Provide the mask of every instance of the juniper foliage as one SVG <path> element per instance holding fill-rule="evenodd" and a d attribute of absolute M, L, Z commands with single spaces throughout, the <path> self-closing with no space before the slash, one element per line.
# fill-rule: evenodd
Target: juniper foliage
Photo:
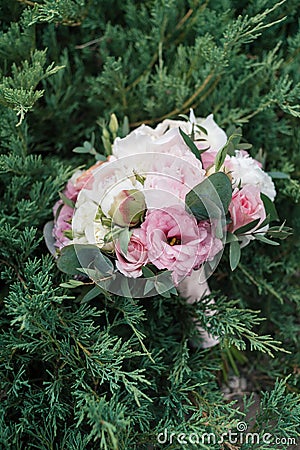
<path fill-rule="evenodd" d="M 166 429 L 175 435 L 213 433 L 219 437 L 243 419 L 244 413 L 223 397 L 220 386 L 226 379 L 229 368 L 247 371 L 261 395 L 260 410 L 254 419 L 254 428 L 261 436 L 268 431 L 282 439 L 282 444 L 240 443 L 240 448 L 288 448 L 288 438 L 297 439 L 299 430 L 299 299 L 299 197 L 300 129 L 299 125 L 300 61 L 299 2 L 295 0 L 276 2 L 272 0 L 222 0 L 208 1 L 183 0 L 119 1 L 95 0 L 13 0 L 1 3 L 0 68 L 1 155 L 0 160 L 0 253 L 1 275 L 0 306 L 0 447 L 5 449 L 126 449 L 183 448 L 178 440 L 159 445 L 157 435 Z M 205 313 L 207 304 L 189 305 L 179 297 L 138 300 L 100 295 L 83 303 L 81 290 L 60 286 L 69 280 L 59 272 L 42 239 L 43 224 L 51 218 L 51 209 L 65 183 L 77 166 L 92 164 L 92 155 L 74 154 L 72 150 L 95 137 L 95 148 L 105 155 L 101 127 L 114 111 L 121 121 L 128 116 L 131 128 L 142 122 L 154 125 L 165 117 L 175 118 L 181 113 L 187 113 L 191 106 L 199 117 L 213 112 L 218 123 L 229 131 L 232 126 L 242 126 L 244 139 L 253 144 L 252 155 L 260 158 L 274 175 L 279 194 L 276 202 L 281 219 L 294 228 L 294 235 L 276 248 L 254 243 L 244 250 L 240 266 L 232 274 L 226 262 L 222 263 L 210 281 L 219 314 L 209 317 Z M 190 340 L 197 340 L 194 318 L 222 340 L 220 346 L 207 350 L 190 346 Z M 219 443 L 188 443 L 188 448 L 219 449 Z M 235 448 L 229 441 L 223 448 Z M 245 412 L 252 402 L 248 397 Z"/>

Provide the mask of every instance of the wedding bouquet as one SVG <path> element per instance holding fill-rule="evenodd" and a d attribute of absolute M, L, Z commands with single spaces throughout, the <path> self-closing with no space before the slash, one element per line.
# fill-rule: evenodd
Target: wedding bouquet
<path fill-rule="evenodd" d="M 114 138 L 111 147 L 108 143 L 108 129 L 104 130 L 104 141 L 108 154 L 106 158 L 96 152 L 93 145 L 87 142 L 75 151 L 93 153 L 98 162 L 87 170 L 76 170 L 54 207 L 54 223 L 50 225 L 59 269 L 73 276 L 70 286 L 76 286 L 83 282 L 81 276 L 88 277 L 96 285 L 95 295 L 100 292 L 135 297 L 144 297 L 159 294 L 166 296 L 179 292 L 194 301 L 209 291 L 206 281 L 216 267 L 222 256 L 225 246 L 229 245 L 230 269 L 235 270 L 239 262 L 241 249 L 254 238 L 273 245 L 279 245 L 269 237 L 285 238 L 289 231 L 284 226 L 270 227 L 270 222 L 278 219 L 274 205 L 276 193 L 271 176 L 264 171 L 260 162 L 248 154 L 249 144 L 241 143 L 241 135 L 238 129 L 229 137 L 215 122 L 211 114 L 206 119 L 196 118 L 192 110 L 190 116 L 180 120 L 165 120 L 154 129 L 144 124 L 124 137 L 116 136 L 119 128 L 115 115 L 112 116 L 109 128 Z"/>

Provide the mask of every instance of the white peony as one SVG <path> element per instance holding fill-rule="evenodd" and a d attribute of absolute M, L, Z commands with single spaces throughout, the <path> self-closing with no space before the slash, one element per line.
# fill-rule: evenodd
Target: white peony
<path fill-rule="evenodd" d="M 261 192 L 267 196 L 273 201 L 274 201 L 276 194 L 275 187 L 271 177 L 265 172 L 261 168 L 258 162 L 247 154 L 246 155 L 242 152 L 236 150 L 236 155 L 230 158 L 229 162 L 226 162 L 226 166 L 230 171 L 233 181 L 233 187 L 249 185 L 259 186 Z"/>
<path fill-rule="evenodd" d="M 124 138 L 116 138 L 114 142 L 112 152 L 114 156 L 118 158 L 152 152 L 172 153 L 172 149 L 170 148 L 169 144 L 175 137 L 179 137 L 183 148 L 183 154 L 189 151 L 183 141 L 179 133 L 179 128 L 187 134 L 191 134 L 194 123 L 195 140 L 204 139 L 204 141 L 197 141 L 198 149 L 209 148 L 217 151 L 225 145 L 227 141 L 226 133 L 217 125 L 213 118 L 213 113 L 206 118 L 196 118 L 192 110 L 191 110 L 189 122 L 177 120 L 172 120 L 166 119 L 154 129 L 146 125 L 142 125 L 133 131 Z M 207 131 L 207 135 L 196 126 L 199 125 Z"/>

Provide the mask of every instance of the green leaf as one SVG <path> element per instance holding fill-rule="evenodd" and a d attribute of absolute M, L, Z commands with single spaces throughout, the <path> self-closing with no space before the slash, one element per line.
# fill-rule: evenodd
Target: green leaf
<path fill-rule="evenodd" d="M 280 245 L 279 243 L 271 240 L 267 238 L 263 235 L 259 234 L 255 234 L 255 239 L 256 239 L 262 242 L 266 243 L 270 245 L 276 246 Z"/>
<path fill-rule="evenodd" d="M 78 274 L 82 272 L 82 269 L 88 268 L 89 270 L 96 268 L 101 274 L 106 275 L 110 274 L 114 271 L 112 262 L 103 254 L 97 246 L 88 244 L 87 245 L 81 244 L 72 244 L 62 248 L 60 255 L 57 261 L 57 265 L 60 270 L 65 273 L 72 275 Z"/>
<path fill-rule="evenodd" d="M 230 180 L 222 171 L 211 175 L 202 182 L 193 188 L 186 196 L 186 208 L 191 211 L 196 218 L 200 220 L 207 219 L 214 215 L 216 206 L 221 212 L 223 208 L 225 215 L 227 212 L 232 196 L 232 189 Z"/>
<path fill-rule="evenodd" d="M 77 287 L 85 285 L 85 283 L 81 281 L 77 280 L 74 280 L 72 279 L 67 282 L 61 283 L 60 286 L 61 287 L 70 289 L 77 288 Z"/>
<path fill-rule="evenodd" d="M 227 151 L 228 147 L 226 144 L 224 147 L 219 150 L 215 158 L 215 168 L 216 172 L 218 172 L 222 166 L 224 162 L 227 155 Z"/>
<path fill-rule="evenodd" d="M 208 131 L 202 126 L 198 124 L 195 124 L 195 127 L 199 129 L 197 130 L 199 130 L 204 134 L 207 136 L 208 135 Z M 205 140 L 207 139 L 202 139 Z"/>
<path fill-rule="evenodd" d="M 179 114 L 178 117 L 185 119 L 188 123 L 189 121 L 189 117 L 185 114 Z"/>
<path fill-rule="evenodd" d="M 147 266 L 143 266 L 142 268 L 142 272 L 145 278 L 148 278 L 155 277 L 155 273 Z"/>
<path fill-rule="evenodd" d="M 75 207 L 75 205 L 73 201 L 65 196 L 61 191 L 59 194 L 59 195 L 64 204 L 74 209 Z"/>
<path fill-rule="evenodd" d="M 75 251 L 75 247 L 74 244 L 63 247 L 60 253 L 60 255 L 57 261 L 57 265 L 58 267 L 61 271 L 70 275 L 74 275 L 79 274 L 78 267 L 80 267 L 80 263 L 79 263 L 77 255 Z"/>
<path fill-rule="evenodd" d="M 237 236 L 234 236 L 236 235 L 230 232 L 227 232 L 226 239 L 226 244 L 230 243 L 234 241 L 238 241 L 238 240 Z"/>
<path fill-rule="evenodd" d="M 166 298 L 170 298 L 172 292 L 176 294 L 174 295 L 178 295 L 177 291 L 174 285 L 174 283 L 172 277 L 172 272 L 167 270 L 167 271 L 162 272 L 155 282 L 155 287 L 156 289 L 159 294 Z"/>
<path fill-rule="evenodd" d="M 103 155 L 99 153 L 96 153 L 95 157 L 96 161 L 105 161 L 107 160 L 106 156 Z"/>
<path fill-rule="evenodd" d="M 266 212 L 266 214 L 270 216 L 270 221 L 278 221 L 279 219 L 278 214 L 276 210 L 276 208 L 274 204 L 269 197 L 262 193 L 260 194 L 263 202 Z"/>
<path fill-rule="evenodd" d="M 264 221 L 261 223 L 256 231 L 258 231 L 270 223 L 270 215 L 267 215 Z"/>
<path fill-rule="evenodd" d="M 238 144 L 235 146 L 237 150 L 249 150 L 253 147 L 252 144 L 248 143 L 242 143 Z"/>
<path fill-rule="evenodd" d="M 119 231 L 118 238 L 119 242 L 122 253 L 126 256 L 128 249 L 128 247 L 132 233 L 134 232 L 128 229 L 130 228 L 124 228 L 120 233 Z"/>
<path fill-rule="evenodd" d="M 128 135 L 130 131 L 129 122 L 128 116 L 125 116 L 123 122 L 121 130 L 121 136 L 119 137 L 124 137 Z"/>
<path fill-rule="evenodd" d="M 87 292 L 83 297 L 81 300 L 81 303 L 86 303 L 92 300 L 97 297 L 101 294 L 103 294 L 103 291 L 105 291 L 98 286 L 95 286 Z"/>
<path fill-rule="evenodd" d="M 258 224 L 260 221 L 260 219 L 255 219 L 257 220 L 252 221 L 249 223 L 237 229 L 234 233 L 238 235 L 243 234 L 249 231 L 254 229 Z"/>
<path fill-rule="evenodd" d="M 266 173 L 274 179 L 290 179 L 290 175 L 283 172 L 277 171 L 273 171 L 275 172 L 268 172 Z"/>
<path fill-rule="evenodd" d="M 239 261 L 240 261 L 241 253 L 240 245 L 238 241 L 234 241 L 230 243 L 229 256 L 231 270 L 234 271 L 238 265 Z"/>
<path fill-rule="evenodd" d="M 236 139 L 237 140 L 239 141 L 241 134 L 237 133 L 233 133 L 228 139 L 226 143 L 218 152 L 215 159 L 215 163 L 216 171 L 219 171 L 225 160 L 227 154 L 231 154 L 234 153 Z"/>
<path fill-rule="evenodd" d="M 194 155 L 195 155 L 198 160 L 201 160 L 200 155 L 201 153 L 192 140 L 180 127 L 179 130 L 179 131 L 185 143 L 189 148 Z"/>
<path fill-rule="evenodd" d="M 144 293 L 144 295 L 147 295 L 151 290 L 155 289 L 155 286 L 153 281 L 151 280 L 147 280 L 145 284 Z"/>
<path fill-rule="evenodd" d="M 49 221 L 44 225 L 43 232 L 44 239 L 47 247 L 50 253 L 54 256 L 57 254 L 57 249 L 55 246 L 56 241 L 53 235 L 53 233 L 54 221 Z"/>
<path fill-rule="evenodd" d="M 289 227 L 285 227 L 284 225 L 272 227 L 265 233 L 273 237 L 281 239 L 285 239 L 289 236 L 293 234 L 293 229 Z"/>
<path fill-rule="evenodd" d="M 88 154 L 90 153 L 89 149 L 88 149 L 84 147 L 77 147 L 73 149 L 74 154 L 75 153 L 82 154 Z"/>

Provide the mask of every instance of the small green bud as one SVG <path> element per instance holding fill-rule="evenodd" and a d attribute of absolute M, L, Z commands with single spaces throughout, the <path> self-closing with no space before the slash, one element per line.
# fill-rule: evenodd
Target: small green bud
<path fill-rule="evenodd" d="M 118 121 L 116 116 L 113 112 L 113 114 L 111 114 L 109 125 L 109 129 L 114 136 L 115 137 L 119 127 Z"/>
<path fill-rule="evenodd" d="M 109 140 L 110 140 L 110 136 L 109 132 L 106 127 L 103 127 L 102 131 L 102 135 L 104 139 Z"/>

